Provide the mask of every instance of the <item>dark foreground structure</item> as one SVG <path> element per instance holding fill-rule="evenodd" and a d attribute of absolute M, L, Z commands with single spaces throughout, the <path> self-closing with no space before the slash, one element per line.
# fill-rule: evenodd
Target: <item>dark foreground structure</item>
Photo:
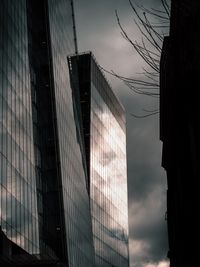
<path fill-rule="evenodd" d="M 199 209 L 200 167 L 200 152 L 199 109 L 199 99 L 200 55 L 199 37 L 200 35 L 200 2 L 197 0 L 172 0 L 171 11 L 170 36 L 166 37 L 164 42 L 161 60 L 160 93 L 160 137 L 163 142 L 163 159 L 162 164 L 167 172 L 168 187 L 167 198 L 168 229 L 169 239 L 169 256 L 172 267 L 178 267 L 199 266 L 198 242 L 200 234 L 200 223 L 198 213 Z"/>

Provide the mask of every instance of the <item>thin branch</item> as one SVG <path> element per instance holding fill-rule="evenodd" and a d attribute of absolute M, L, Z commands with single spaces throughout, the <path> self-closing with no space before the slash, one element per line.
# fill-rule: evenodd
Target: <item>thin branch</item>
<path fill-rule="evenodd" d="M 155 18 L 158 18 L 162 20 L 167 20 L 168 22 L 169 18 L 168 17 L 158 14 L 158 11 L 157 13 L 153 12 L 150 10 L 142 6 L 137 6 L 140 8 L 146 13 L 147 13 Z M 165 11 L 164 14 L 166 14 Z"/>
<path fill-rule="evenodd" d="M 139 74 L 141 77 L 124 77 L 114 72 L 113 70 L 109 71 L 101 68 L 106 72 L 114 76 L 122 81 L 129 88 L 131 92 L 141 95 L 157 98 L 159 97 L 159 78 L 160 56 L 162 47 L 162 43 L 165 35 L 166 30 L 169 26 L 170 8 L 168 4 L 167 0 L 161 0 L 162 5 L 161 9 L 151 8 L 149 9 L 143 6 L 140 6 L 136 4 L 133 4 L 132 0 L 129 0 L 130 7 L 134 15 L 134 22 L 138 29 L 142 37 L 140 42 L 136 41 L 138 40 L 133 41 L 125 29 L 122 25 L 117 11 L 115 11 L 116 16 L 118 25 L 121 31 L 121 34 L 124 39 L 130 43 L 137 53 L 146 63 L 150 70 L 146 67 L 142 67 L 143 72 Z M 159 113 L 158 109 L 151 110 L 143 109 L 143 112 L 148 113 L 140 116 L 133 114 L 132 115 L 137 118 L 145 118 Z"/>
<path fill-rule="evenodd" d="M 143 111 L 151 113 L 158 112 L 159 110 L 160 109 L 151 110 L 143 109 Z"/>
<path fill-rule="evenodd" d="M 160 113 L 159 112 L 158 110 L 157 112 L 153 112 L 149 114 L 143 115 L 136 115 L 132 113 L 129 114 L 135 118 L 138 118 L 139 119 L 148 117 L 153 116 Z"/>
<path fill-rule="evenodd" d="M 166 0 L 161 0 L 163 7 L 165 11 L 168 16 L 169 19 L 170 17 L 170 8 Z"/>

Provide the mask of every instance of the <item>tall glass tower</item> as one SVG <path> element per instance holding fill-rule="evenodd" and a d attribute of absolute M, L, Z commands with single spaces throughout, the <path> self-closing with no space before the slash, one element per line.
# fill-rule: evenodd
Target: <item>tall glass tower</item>
<path fill-rule="evenodd" d="M 87 168 L 89 175 L 88 181 L 89 187 L 92 218 L 93 235 L 95 250 L 95 257 L 96 267 L 129 267 L 128 234 L 128 218 L 127 195 L 127 177 L 126 154 L 126 143 L 125 114 L 124 109 L 114 94 L 102 73 L 92 53 L 87 53 L 69 57 L 73 86 L 80 88 L 79 96 L 81 104 L 84 139 L 87 162 Z"/>
<path fill-rule="evenodd" d="M 0 221 L 1 229 L 10 240 L 29 253 L 39 253 L 39 227 L 37 205 L 37 197 L 34 149 L 33 130 L 33 117 L 31 105 L 31 89 L 30 74 L 28 52 L 28 35 L 27 18 L 26 1 L 10 1 L 5 0 L 1 1 L 0 16 L 0 183 Z"/>
<path fill-rule="evenodd" d="M 36 264 L 45 261 L 44 267 L 50 261 L 63 267 L 94 267 L 94 251 L 92 235 L 92 225 L 87 186 L 87 176 L 86 159 L 83 153 L 83 146 L 84 142 L 79 119 L 79 113 L 70 84 L 67 60 L 67 55 L 76 52 L 73 7 L 73 1 L 67 0 L 2 0 L 0 11 L 0 172 L 0 238 L 6 242 L 0 243 L 0 263 L 9 261 L 10 266 L 28 266 L 32 263 Z"/>

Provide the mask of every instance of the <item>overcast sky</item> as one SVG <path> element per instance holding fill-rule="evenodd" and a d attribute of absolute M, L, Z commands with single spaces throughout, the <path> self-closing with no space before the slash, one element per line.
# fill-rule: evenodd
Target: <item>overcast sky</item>
<path fill-rule="evenodd" d="M 128 169 L 129 212 L 130 249 L 131 267 L 168 267 L 167 256 L 168 247 L 166 223 L 165 219 L 166 205 L 166 176 L 164 171 L 161 167 L 161 153 L 162 145 L 159 139 L 159 116 L 150 117 L 143 119 L 135 119 L 129 113 L 142 114 L 142 108 L 155 109 L 158 105 L 158 100 L 132 94 L 129 91 L 122 82 L 107 75 L 114 91 L 119 97 L 126 109 L 127 113 L 127 135 Z M 121 22 L 134 40 L 139 38 L 139 34 L 133 20 L 133 16 L 129 5 L 128 0 L 74 0 L 75 4 L 77 34 L 78 36 L 78 44 L 80 52 L 92 50 L 99 64 L 109 70 L 113 70 L 121 75 L 132 76 L 142 71 L 141 67 L 145 65 L 142 60 L 132 48 L 122 37 L 114 15 L 117 8 Z M 138 0 L 138 3 L 155 8 L 159 6 L 159 0 Z"/>

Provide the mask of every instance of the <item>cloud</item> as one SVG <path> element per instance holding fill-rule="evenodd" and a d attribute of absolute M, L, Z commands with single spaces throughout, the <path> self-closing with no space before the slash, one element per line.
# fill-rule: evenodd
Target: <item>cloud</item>
<path fill-rule="evenodd" d="M 138 201 L 133 201 L 129 208 L 129 212 L 130 238 L 131 236 L 130 246 L 131 256 L 134 267 L 140 267 L 145 262 L 158 262 L 163 259 L 166 259 L 168 247 L 167 242 L 166 227 L 165 216 L 164 212 L 166 209 L 164 200 L 165 196 L 162 188 L 157 186 L 154 191 L 151 191 L 146 198 Z"/>
<path fill-rule="evenodd" d="M 128 152 L 129 158 L 128 162 L 129 184 L 129 223 L 130 237 L 135 241 L 130 248 L 132 251 L 131 256 L 134 267 L 143 267 L 142 263 L 151 261 L 156 262 L 166 258 L 168 247 L 166 223 L 164 219 L 166 208 L 166 179 L 164 170 L 160 167 L 161 159 L 161 145 L 158 139 L 158 129 L 157 118 L 144 119 L 139 121 L 129 117 L 128 121 L 130 125 L 128 132 Z M 142 247 L 141 251 L 137 250 L 138 246 Z M 135 121 L 135 127 L 131 126 Z"/>
<path fill-rule="evenodd" d="M 149 265 L 149 263 L 144 265 L 144 267 L 169 267 L 169 262 L 167 261 L 162 261 L 157 264 L 154 264 L 150 263 Z"/>
<path fill-rule="evenodd" d="M 108 79 L 111 83 L 114 91 L 118 94 L 127 111 L 127 132 L 128 174 L 129 208 L 130 255 L 131 259 L 131 267 L 166 267 L 166 257 L 168 250 L 167 232 L 166 221 L 164 220 L 166 208 L 166 176 L 164 171 L 161 167 L 161 155 L 162 145 L 159 139 L 159 116 L 139 120 L 132 117 L 129 113 L 142 114 L 142 108 L 154 109 L 159 107 L 159 103 L 158 99 L 141 96 L 133 94 L 127 89 L 123 83 L 111 76 L 106 75 Z M 128 1 L 120 0 L 104 0 L 100 1 L 94 0 L 85 1 L 75 0 L 77 27 L 78 31 L 79 47 L 80 51 L 89 50 L 93 51 L 100 65 L 107 69 L 112 70 L 122 75 L 128 76 L 132 76 L 142 71 L 145 62 L 139 57 L 128 43 L 122 37 L 114 15 L 117 8 L 122 24 L 133 39 L 140 39 L 139 34 L 134 24 L 133 17 Z M 137 2 L 146 6 L 157 8 L 160 4 L 160 0 L 142 0 Z"/>

